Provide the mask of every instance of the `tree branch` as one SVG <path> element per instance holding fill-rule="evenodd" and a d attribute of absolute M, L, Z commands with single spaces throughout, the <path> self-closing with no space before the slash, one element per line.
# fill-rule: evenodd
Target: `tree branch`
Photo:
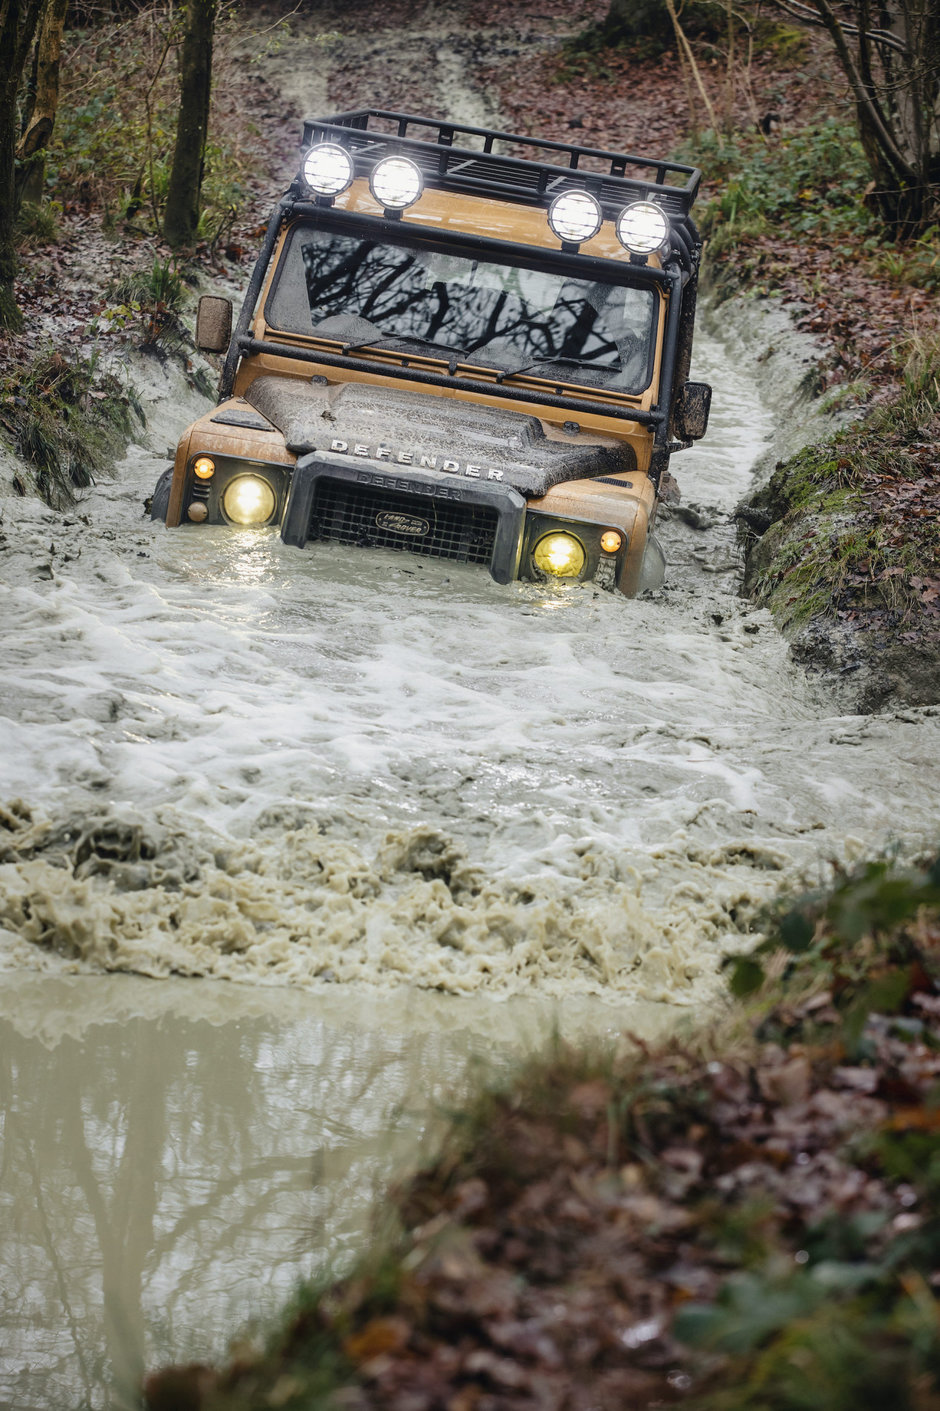
<path fill-rule="evenodd" d="M 830 28 L 810 4 L 804 3 L 800 0 L 770 0 L 775 6 L 797 20 L 817 27 Z M 905 55 L 909 52 L 906 44 L 891 32 L 881 29 L 865 29 L 865 38 Z M 858 26 L 850 23 L 837 21 L 840 25 L 844 34 L 858 36 L 861 32 Z"/>
<path fill-rule="evenodd" d="M 717 134 L 719 129 L 714 110 L 704 86 L 701 75 L 689 42 L 679 21 L 675 7 L 674 0 L 665 0 L 666 5 L 676 36 L 678 44 L 688 63 L 708 114 L 712 130 Z"/>
<path fill-rule="evenodd" d="M 885 122 L 877 103 L 863 81 L 846 40 L 846 33 L 828 0 L 813 0 L 814 6 L 832 39 L 860 111 L 865 117 L 884 154 L 898 172 L 904 175 L 908 180 L 917 183 L 917 174 L 905 157 Z"/>

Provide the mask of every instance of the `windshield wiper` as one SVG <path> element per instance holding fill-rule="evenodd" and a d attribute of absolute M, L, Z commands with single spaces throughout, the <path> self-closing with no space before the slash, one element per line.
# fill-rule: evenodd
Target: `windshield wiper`
<path fill-rule="evenodd" d="M 414 335 L 387 334 L 374 338 L 368 338 L 357 342 L 344 344 L 341 353 L 345 356 L 372 347 L 380 348 L 398 342 L 419 346 L 431 350 L 431 356 L 438 351 L 442 354 L 452 354 L 448 361 L 448 372 L 452 377 L 455 373 L 458 362 L 467 356 L 471 350 L 451 345 L 437 343 L 432 340 Z"/>
<path fill-rule="evenodd" d="M 503 371 L 497 375 L 496 381 L 501 384 L 508 378 L 518 376 L 537 368 L 551 364 L 564 364 L 575 367 L 587 367 L 595 370 L 609 372 L 614 371 L 615 369 L 601 365 L 592 360 L 561 356 L 537 359 L 520 367 Z"/>

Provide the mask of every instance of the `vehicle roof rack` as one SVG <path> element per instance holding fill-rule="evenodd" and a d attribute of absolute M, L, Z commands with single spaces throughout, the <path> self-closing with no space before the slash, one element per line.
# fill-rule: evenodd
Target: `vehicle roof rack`
<path fill-rule="evenodd" d="M 364 109 L 304 121 L 303 148 L 323 140 L 341 143 L 355 159 L 357 175 L 364 175 L 379 158 L 393 154 L 406 155 L 419 166 L 428 184 L 445 189 L 547 207 L 560 191 L 577 184 L 597 197 L 607 217 L 616 218 L 623 206 L 637 200 L 655 200 L 673 220 L 686 221 L 700 185 L 701 171 L 681 163 L 621 153 L 379 109 Z M 685 181 L 680 184 L 666 180 L 672 174 Z"/>

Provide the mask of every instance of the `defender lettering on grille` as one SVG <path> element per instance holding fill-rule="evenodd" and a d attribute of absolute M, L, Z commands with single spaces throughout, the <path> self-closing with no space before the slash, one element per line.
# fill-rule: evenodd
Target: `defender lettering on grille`
<path fill-rule="evenodd" d="M 427 520 L 396 512 L 383 511 L 376 516 L 375 520 L 377 527 L 397 533 L 415 536 L 424 536 L 430 531 L 430 525 Z"/>
<path fill-rule="evenodd" d="M 356 477 L 359 483 L 380 488 L 418 494 L 426 496 L 428 492 L 426 486 L 402 479 L 374 474 L 361 473 Z M 458 487 L 443 486 L 434 490 L 434 499 L 462 500 L 463 496 L 462 492 Z"/>

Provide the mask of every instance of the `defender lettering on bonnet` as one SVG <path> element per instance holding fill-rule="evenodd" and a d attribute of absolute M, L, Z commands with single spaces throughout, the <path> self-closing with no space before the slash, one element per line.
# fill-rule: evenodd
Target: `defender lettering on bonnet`
<path fill-rule="evenodd" d="M 503 471 L 497 468 L 489 468 L 471 463 L 462 463 L 456 460 L 412 452 L 399 451 L 380 443 L 373 451 L 369 446 L 358 443 L 350 443 L 339 438 L 334 438 L 327 449 L 335 454 L 345 454 L 408 466 L 413 466 L 418 469 L 437 470 L 452 474 L 461 474 L 466 477 L 494 481 L 503 481 Z"/>

